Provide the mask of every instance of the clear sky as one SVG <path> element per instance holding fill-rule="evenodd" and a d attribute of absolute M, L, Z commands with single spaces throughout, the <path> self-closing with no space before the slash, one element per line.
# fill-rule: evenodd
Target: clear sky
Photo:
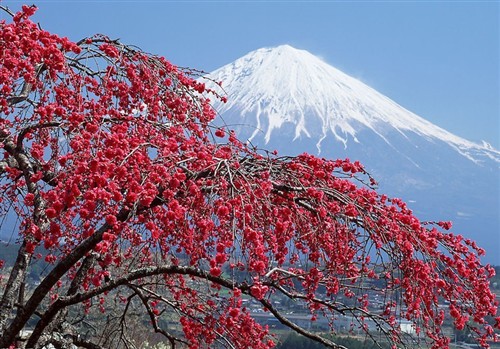
<path fill-rule="evenodd" d="M 211 1 L 67 1 L 33 0 L 40 8 L 35 18 L 45 29 L 75 40 L 96 33 L 101 33 L 129 44 L 134 44 L 149 52 L 165 56 L 175 64 L 210 71 L 230 62 L 253 50 L 263 47 L 288 44 L 320 56 L 328 63 L 361 80 L 413 112 L 462 137 L 478 142 L 484 139 L 500 150 L 500 1 L 494 1 Z M 15 9 L 23 2 L 5 0 L 1 3 Z"/>

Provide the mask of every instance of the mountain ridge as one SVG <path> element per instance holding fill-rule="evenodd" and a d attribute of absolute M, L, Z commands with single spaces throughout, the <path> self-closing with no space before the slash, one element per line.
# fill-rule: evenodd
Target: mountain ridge
<path fill-rule="evenodd" d="M 244 117 L 248 114 L 256 113 L 256 129 L 247 137 L 252 141 L 257 135 L 259 130 L 263 129 L 265 142 L 269 143 L 273 131 L 288 123 L 295 124 L 294 140 L 301 137 L 317 138 L 316 148 L 321 152 L 321 143 L 330 133 L 347 148 L 350 137 L 354 142 L 360 142 L 357 136 L 360 125 L 371 130 L 388 143 L 384 137 L 385 127 L 389 125 L 402 134 L 411 131 L 423 136 L 444 140 L 458 152 L 475 162 L 482 162 L 474 154 L 479 152 L 500 164 L 500 152 L 490 145 L 476 143 L 455 135 L 404 108 L 392 100 L 360 81 L 335 68 L 307 51 L 296 49 L 288 45 L 282 45 L 272 48 L 262 48 L 251 52 L 211 73 L 210 77 L 217 81 L 223 81 L 225 86 L 231 86 L 228 96 L 228 102 L 224 104 L 215 102 L 214 106 L 222 115 L 230 110 L 237 111 Z M 312 134 L 306 114 L 314 114 L 321 127 L 320 131 Z"/>
<path fill-rule="evenodd" d="M 238 137 L 243 140 L 248 139 L 253 145 L 291 155 L 306 152 L 328 158 L 348 158 L 360 161 L 379 183 L 379 189 L 390 196 L 403 198 L 421 219 L 426 221 L 449 220 L 454 221 L 454 232 L 474 239 L 482 246 L 490 246 L 485 260 L 500 265 L 500 191 L 499 184 L 500 152 L 486 142 L 476 143 L 457 136 L 415 114 L 358 80 L 333 67 L 306 51 L 283 45 L 276 48 L 258 49 L 212 72 L 207 80 L 221 81 L 228 103 L 214 101 L 213 105 L 220 115 L 218 122 L 235 130 Z M 215 84 L 210 85 L 205 78 L 204 83 L 217 90 Z"/>

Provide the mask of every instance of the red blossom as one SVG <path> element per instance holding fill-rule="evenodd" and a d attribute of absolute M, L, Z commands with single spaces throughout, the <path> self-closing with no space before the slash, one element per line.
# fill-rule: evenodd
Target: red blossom
<path fill-rule="evenodd" d="M 276 295 L 288 297 L 310 311 L 312 320 L 324 315 L 334 329 L 339 313 L 351 313 L 367 331 L 367 320 L 376 318 L 388 332 L 388 340 L 398 346 L 401 332 L 397 322 L 404 318 L 414 323 L 435 349 L 449 348 L 449 340 L 440 328 L 450 316 L 458 330 L 469 325 L 483 346 L 497 337 L 493 330 L 500 329 L 497 301 L 488 283 L 494 268 L 482 265 L 479 257 L 485 252 L 472 241 L 440 230 L 451 230 L 451 222 L 424 225 L 402 200 L 389 198 L 359 183 L 377 184 L 367 174 L 360 163 L 349 159 L 327 160 L 306 153 L 296 157 L 280 157 L 274 152 L 258 152 L 239 141 L 234 131 L 213 125 L 216 114 L 206 96 L 218 93 L 161 57 L 150 55 L 100 35 L 75 43 L 47 32 L 29 20 L 36 8 L 27 7 L 0 26 L 0 150 L 2 154 L 0 212 L 15 216 L 22 255 L 33 254 L 36 248 L 43 245 L 46 262 L 53 264 L 30 300 L 0 303 L 5 312 L 6 334 L 0 337 L 0 346 L 8 347 L 24 327 L 39 322 L 35 334 L 57 328 L 58 314 L 85 316 L 68 323 L 80 324 L 94 319 L 92 311 L 108 311 L 113 298 L 126 309 L 130 298 L 146 310 L 140 324 L 163 320 L 164 313 L 178 314 L 184 342 L 192 348 L 210 347 L 223 337 L 231 347 L 265 349 L 275 346 L 268 329 L 258 324 L 244 306 L 243 298 L 253 297 L 271 315 L 281 310 L 273 306 Z M 369 292 L 378 292 L 385 301 L 381 309 L 371 306 Z M 24 263 L 23 275 L 29 275 L 35 263 Z M 29 339 L 26 346 L 39 346 L 38 339 Z M 18 93 L 29 88 L 29 100 Z M 50 304 L 63 307 L 54 315 Z M 227 137 L 228 144 L 213 141 L 217 138 Z M 451 306 L 444 310 L 441 305 L 444 301 Z M 20 279 L 6 288 L 22 284 Z"/>
<path fill-rule="evenodd" d="M 225 131 L 221 128 L 220 128 L 216 130 L 215 133 L 216 136 L 222 138 L 225 136 Z"/>

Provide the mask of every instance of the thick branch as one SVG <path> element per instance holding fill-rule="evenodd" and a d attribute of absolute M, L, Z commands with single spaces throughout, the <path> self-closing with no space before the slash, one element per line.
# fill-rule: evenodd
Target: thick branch
<path fill-rule="evenodd" d="M 185 266 L 165 265 L 167 266 L 151 267 L 142 268 L 131 272 L 126 276 L 111 281 L 106 284 L 84 293 L 80 293 L 67 297 L 62 297 L 54 303 L 45 314 L 56 313 L 65 307 L 82 302 L 91 298 L 95 297 L 124 285 L 130 285 L 130 282 L 150 276 L 165 274 L 170 274 L 189 275 L 208 280 L 226 288 L 231 289 L 239 288 L 244 294 L 249 294 L 250 286 L 245 283 L 237 283 L 220 277 L 216 277 L 205 271 L 198 268 Z M 282 323 L 296 332 L 334 349 L 348 349 L 337 344 L 314 333 L 306 330 L 290 321 L 277 310 L 273 307 L 271 303 L 264 299 L 259 301 Z"/>
<path fill-rule="evenodd" d="M 9 327 L 4 331 L 3 335 L 0 339 L 0 348 L 7 347 L 13 342 L 16 335 L 21 330 L 50 290 L 64 274 L 82 258 L 85 254 L 91 250 L 102 240 L 102 235 L 111 227 L 105 223 L 97 232 L 77 246 L 69 255 L 58 263 L 38 286 L 34 291 L 32 295 L 23 308 L 19 309 L 14 319 Z M 124 213 L 124 216 L 129 215 Z"/>
<path fill-rule="evenodd" d="M 8 96 L 7 101 L 9 106 L 14 106 L 14 105 L 26 100 L 31 92 L 33 87 L 31 83 L 24 82 L 21 92 L 18 95 L 9 97 Z M 47 69 L 46 65 L 42 63 L 36 65 L 35 69 L 36 77 L 38 78 L 41 73 L 45 70 Z"/>
<path fill-rule="evenodd" d="M 34 202 L 33 223 L 43 231 L 47 222 L 44 212 L 45 204 L 40 195 L 37 184 L 30 179 L 34 173 L 33 167 L 28 157 L 21 150 L 17 149 L 16 144 L 11 140 L 8 130 L 0 130 L 0 137 L 4 148 L 9 154 L 17 162 L 18 168 L 22 171 L 28 192 L 34 195 Z M 27 268 L 31 259 L 31 254 L 27 252 L 26 248 L 28 241 L 25 239 L 19 250 L 15 265 L 11 272 L 10 276 L 0 303 L 0 330 L 4 331 L 7 319 L 18 295 L 20 289 L 25 280 Z M 9 346 L 4 344 L 0 346 L 1 347 Z"/>
<path fill-rule="evenodd" d="M 18 291 L 21 287 L 21 285 L 24 281 L 26 271 L 32 256 L 26 252 L 26 241 L 24 241 L 20 247 L 18 253 L 15 263 L 11 272 L 0 303 L 0 331 L 4 331 L 7 325 L 7 320 L 18 297 Z M 6 347 L 5 345 L 0 347 Z"/>
<path fill-rule="evenodd" d="M 55 309 L 52 311 L 48 311 L 43 314 L 38 322 L 35 327 L 27 343 L 27 348 L 34 348 L 38 341 L 40 337 L 46 329 L 47 327 L 52 328 L 57 327 L 57 323 L 63 321 L 65 316 L 65 312 L 59 313 L 62 310 L 66 309 L 64 307 L 60 309 Z M 86 274 L 93 264 L 96 258 L 92 255 L 85 256 L 85 258 L 71 283 L 69 288 L 67 292 L 67 296 L 74 295 L 77 291 L 80 285 Z M 58 312 L 60 316 L 57 316 Z"/>

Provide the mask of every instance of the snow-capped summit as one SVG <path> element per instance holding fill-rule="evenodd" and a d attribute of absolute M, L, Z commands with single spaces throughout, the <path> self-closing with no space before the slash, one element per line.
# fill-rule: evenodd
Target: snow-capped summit
<path fill-rule="evenodd" d="M 270 142 L 273 132 L 287 124 L 293 127 L 294 139 L 305 137 L 315 140 L 319 152 L 324 139 L 332 135 L 347 148 L 349 142 L 364 142 L 357 136 L 362 129 L 369 129 L 390 145 L 390 140 L 385 137 L 389 131 L 396 131 L 404 135 L 409 131 L 430 139 L 437 139 L 447 143 L 463 155 L 475 161 L 480 161 L 476 153 L 486 151 L 489 157 L 500 163 L 500 152 L 490 147 L 468 141 L 451 133 L 408 111 L 390 99 L 358 80 L 333 67 L 307 51 L 294 48 L 287 44 L 272 48 L 263 48 L 253 51 L 231 63 L 211 73 L 210 77 L 217 81 L 222 81 L 229 102 L 214 105 L 221 114 L 238 112 L 243 118 L 244 123 L 255 126 L 249 136 L 250 141 L 261 133 L 266 143 Z"/>
<path fill-rule="evenodd" d="M 408 201 L 419 216 L 425 220 L 454 220 L 455 233 L 461 233 L 478 241 L 479 245 L 489 247 L 487 260 L 500 265 L 500 178 L 499 174 L 500 152 L 485 142 L 480 144 L 463 139 L 414 114 L 360 81 L 340 71 L 309 52 L 286 45 L 276 47 L 258 49 L 212 72 L 208 77 L 213 81 L 221 81 L 228 103 L 214 102 L 214 106 L 225 124 L 236 131 L 240 139 L 249 139 L 254 145 L 272 150 L 276 149 L 282 154 L 315 153 L 327 158 L 348 158 L 361 161 L 369 172 L 379 181 L 381 190 L 392 196 L 398 196 Z"/>

